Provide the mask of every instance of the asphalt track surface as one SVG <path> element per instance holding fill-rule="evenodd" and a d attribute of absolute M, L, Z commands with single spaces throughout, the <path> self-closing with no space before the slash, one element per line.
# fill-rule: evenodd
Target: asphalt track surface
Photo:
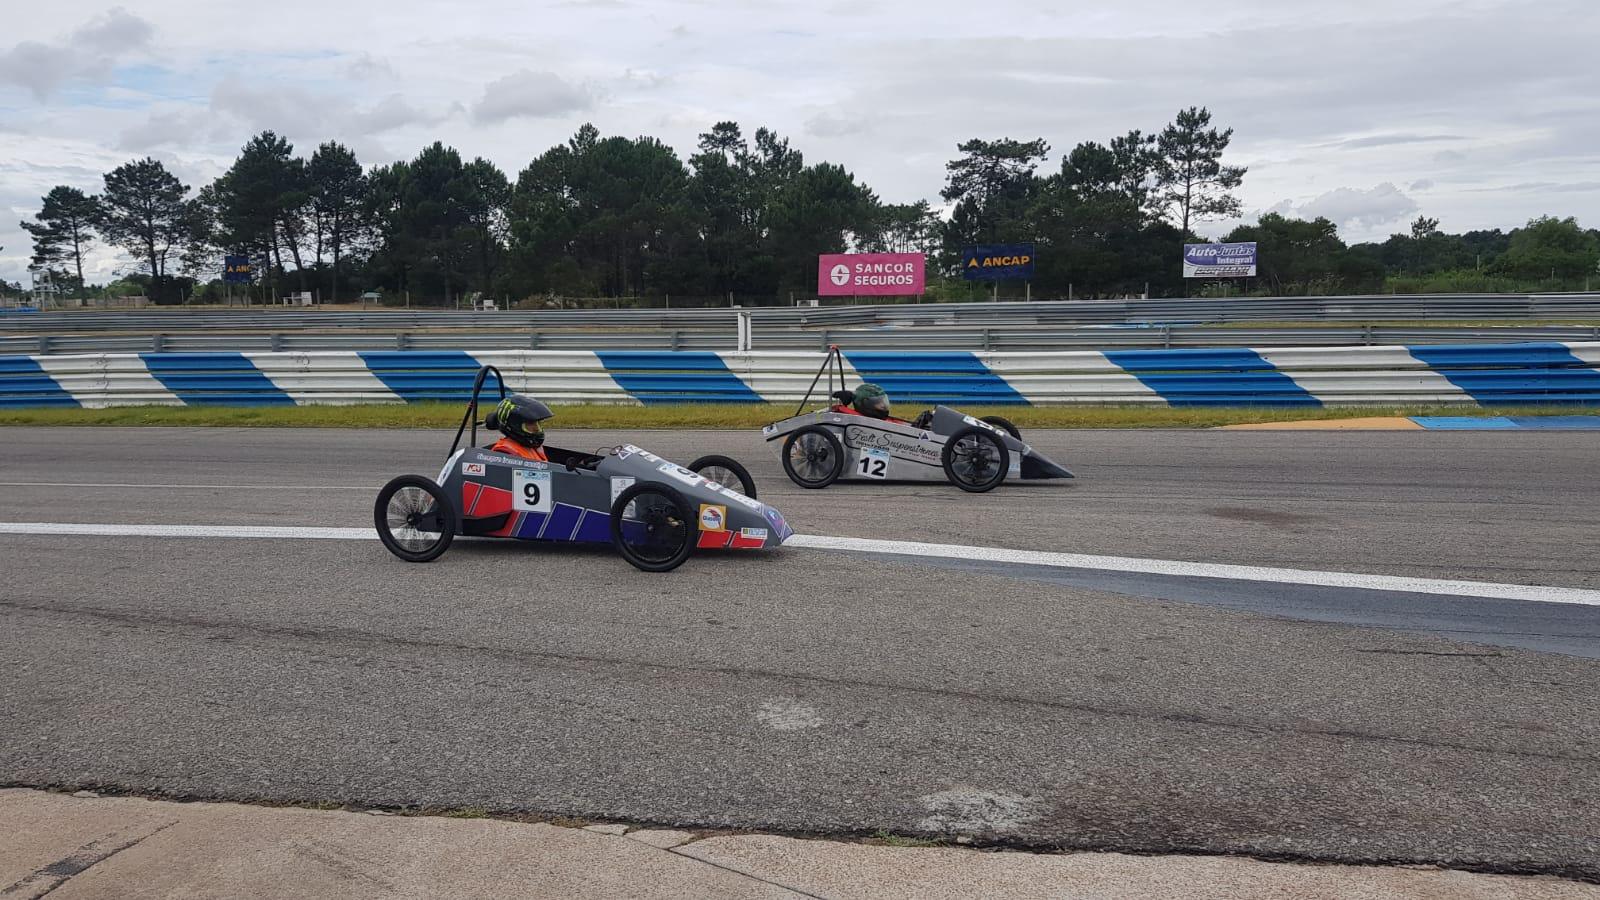
<path fill-rule="evenodd" d="M 93 787 L 171 796 L 444 808 L 811 833 L 963 833 L 1017 846 L 1230 852 L 1284 858 L 1419 862 L 1600 879 L 1600 607 L 788 549 L 761 555 L 698 556 L 670 576 L 642 575 L 606 551 L 461 542 L 430 566 L 399 563 L 373 541 L 0 534 L 0 784 Z M 1010 486 L 977 498 L 940 484 L 846 485 L 811 493 L 790 486 L 757 434 L 572 432 L 557 443 L 584 448 L 633 441 L 682 462 L 701 452 L 728 452 L 750 465 L 766 499 L 811 534 L 1600 590 L 1600 434 L 1527 432 L 1078 432 L 1030 433 L 1030 441 L 1083 476 L 1076 482 Z M 448 434 L 182 429 L 0 429 L 0 521 L 367 527 L 375 490 L 394 473 L 437 471 Z"/>

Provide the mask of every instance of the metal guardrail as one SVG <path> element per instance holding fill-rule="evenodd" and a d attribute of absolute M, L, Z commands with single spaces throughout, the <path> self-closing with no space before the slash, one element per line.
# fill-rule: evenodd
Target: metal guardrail
<path fill-rule="evenodd" d="M 1361 325 L 1293 328 L 1212 327 L 1176 325 L 1115 327 L 1053 326 L 972 327 L 935 325 L 900 327 L 753 330 L 752 350 L 824 350 L 833 343 L 847 349 L 911 350 L 1053 351 L 1080 349 L 1165 349 L 1189 347 L 1288 345 L 1319 346 L 1365 346 L 1395 344 L 1494 343 L 1513 341 L 1600 341 L 1600 323 L 1593 326 L 1487 326 L 1474 328 Z M 675 329 L 658 331 L 532 332 L 508 331 L 288 332 L 112 334 L 82 333 L 0 336 L 0 353 L 48 355 L 100 352 L 278 352 L 404 350 L 728 350 L 737 346 L 732 329 Z"/>
<path fill-rule="evenodd" d="M 878 382 L 902 403 L 1015 404 L 1327 405 L 1455 403 L 1600 404 L 1600 342 L 1539 343 L 1471 345 L 1183 349 L 1086 352 L 843 351 L 850 379 Z M 107 406 L 141 404 L 326 404 L 465 399 L 479 365 L 497 365 L 513 390 L 531 391 L 552 402 L 654 403 L 795 401 L 804 395 L 824 357 L 820 352 L 570 351 L 378 351 L 365 352 L 104 354 L 0 357 L 0 406 Z"/>
<path fill-rule="evenodd" d="M 879 325 L 953 325 L 1009 327 L 1047 325 L 1226 323 L 1256 321 L 1327 321 L 1499 320 L 1569 318 L 1600 320 L 1600 294 L 1483 294 L 1203 299 L 1170 298 L 1142 300 L 860 305 L 856 306 L 663 309 L 524 310 L 485 312 L 442 310 L 184 310 L 45 312 L 0 317 L 0 333 L 135 331 L 166 332 L 218 330 L 372 329 L 391 331 L 437 328 L 511 329 L 614 328 L 686 330 L 733 327 L 736 314 L 749 313 L 758 329 L 785 328 L 813 329 Z"/>

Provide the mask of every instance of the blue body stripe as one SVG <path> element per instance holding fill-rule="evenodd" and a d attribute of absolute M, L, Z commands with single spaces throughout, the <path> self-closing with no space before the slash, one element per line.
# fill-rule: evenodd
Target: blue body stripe
<path fill-rule="evenodd" d="M 900 352 L 846 351 L 843 356 L 865 382 L 877 383 L 895 402 L 1003 405 L 1027 405 L 1028 401 L 1002 378 L 994 373 L 973 353 L 960 351 Z"/>
<path fill-rule="evenodd" d="M 147 353 L 139 355 L 154 378 L 186 404 L 237 405 L 293 405 L 293 400 L 257 369 L 251 361 L 239 353 L 218 352 L 214 353 Z"/>
<path fill-rule="evenodd" d="M 580 519 L 583 515 L 584 509 L 568 504 L 556 503 L 541 536 L 544 540 L 567 541 L 572 539 L 577 529 Z"/>
<path fill-rule="evenodd" d="M 1139 351 L 1109 351 L 1104 354 L 1108 360 L 1136 378 L 1174 406 L 1322 406 L 1321 402 L 1253 350 L 1241 348 Z"/>
<path fill-rule="evenodd" d="M 1563 344 L 1551 341 L 1494 345 L 1438 345 L 1408 346 L 1408 352 L 1483 405 L 1542 403 L 1600 403 L 1600 372 L 1578 358 Z"/>
<path fill-rule="evenodd" d="M 589 510 L 581 519 L 576 532 L 571 540 L 582 542 L 603 543 L 611 543 L 611 536 L 610 523 L 611 519 L 610 514 Z"/>
<path fill-rule="evenodd" d="M 606 371 L 623 390 L 645 404 L 697 402 L 747 403 L 762 402 L 762 398 L 732 372 L 717 353 L 705 351 L 595 351 Z"/>
<path fill-rule="evenodd" d="M 463 351 L 362 351 L 358 354 L 373 375 L 390 390 L 408 402 L 435 400 L 469 400 L 474 378 L 481 365 L 475 359 Z M 497 390 L 492 379 L 484 386 L 489 396 L 497 396 Z"/>
<path fill-rule="evenodd" d="M 0 356 L 0 407 L 16 408 L 65 407 L 79 407 L 79 403 L 67 390 L 63 388 L 33 359 L 27 356 Z"/>

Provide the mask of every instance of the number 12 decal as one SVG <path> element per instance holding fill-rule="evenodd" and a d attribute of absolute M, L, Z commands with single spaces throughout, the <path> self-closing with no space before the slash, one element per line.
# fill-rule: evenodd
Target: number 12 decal
<path fill-rule="evenodd" d="M 887 475 L 887 468 L 890 457 L 888 451 L 878 450 L 864 450 L 859 457 L 856 467 L 857 474 L 869 479 L 885 479 Z"/>
<path fill-rule="evenodd" d="M 552 509 L 551 486 L 551 476 L 549 471 L 520 468 L 513 470 L 513 504 L 515 509 L 522 511 L 549 513 Z"/>

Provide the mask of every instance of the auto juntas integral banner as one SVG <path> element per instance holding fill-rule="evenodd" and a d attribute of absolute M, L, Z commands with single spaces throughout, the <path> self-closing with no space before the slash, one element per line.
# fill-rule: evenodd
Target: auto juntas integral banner
<path fill-rule="evenodd" d="M 1241 243 L 1185 244 L 1184 278 L 1217 278 L 1254 277 L 1257 273 L 1257 244 L 1253 242 Z"/>

